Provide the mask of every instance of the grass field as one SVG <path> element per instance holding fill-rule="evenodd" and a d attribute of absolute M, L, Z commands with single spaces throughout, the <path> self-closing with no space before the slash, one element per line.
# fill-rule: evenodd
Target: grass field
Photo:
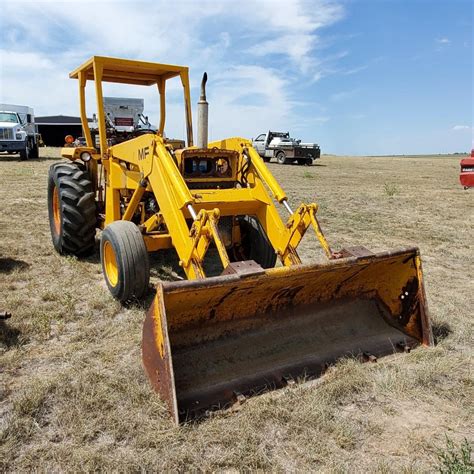
<path fill-rule="evenodd" d="M 98 255 L 83 261 L 55 254 L 51 243 L 46 206 L 46 179 L 49 166 L 58 159 L 57 150 L 41 149 L 41 159 L 22 163 L 14 157 L 0 156 L 0 310 L 12 311 L 13 317 L 0 325 L 0 471 L 153 470 L 243 470 L 359 472 L 431 472 L 441 468 L 467 466 L 470 446 L 474 440 L 472 356 L 474 293 L 474 191 L 464 191 L 458 182 L 459 157 L 323 157 L 315 167 L 269 165 L 288 194 L 294 208 L 303 200 L 320 203 L 320 217 L 325 233 L 335 248 L 361 244 L 374 251 L 415 244 L 420 247 L 424 265 L 426 292 L 438 345 L 384 358 L 372 365 L 350 360 L 339 363 L 318 380 L 253 397 L 236 410 L 217 413 L 202 421 L 174 427 L 161 401 L 151 389 L 141 367 L 140 343 L 145 304 L 125 309 L 112 299 L 103 282 Z M 153 280 L 174 278 L 175 261 L 169 253 L 155 257 Z M 300 252 L 305 262 L 323 258 L 314 238 L 306 237 Z"/>

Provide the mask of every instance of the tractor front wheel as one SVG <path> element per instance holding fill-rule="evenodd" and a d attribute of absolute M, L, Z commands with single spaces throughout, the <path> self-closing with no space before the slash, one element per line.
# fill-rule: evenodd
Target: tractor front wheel
<path fill-rule="evenodd" d="M 112 295 L 122 303 L 143 297 L 148 289 L 150 273 L 149 258 L 142 234 L 136 225 L 129 221 L 115 221 L 108 225 L 103 232 L 101 237 L 100 252 L 103 273 L 108 288 Z"/>
<path fill-rule="evenodd" d="M 243 216 L 239 220 L 241 239 L 240 245 L 234 247 L 234 252 L 230 254 L 231 260 L 236 261 L 249 260 L 253 260 L 263 268 L 272 268 L 275 266 L 277 257 L 275 251 L 268 238 L 263 228 L 257 219 L 252 216 Z"/>
<path fill-rule="evenodd" d="M 60 163 L 51 166 L 49 170 L 48 183 L 48 209 L 50 228 L 53 244 L 56 250 L 62 254 L 70 254 L 78 256 L 82 256 L 93 252 L 95 245 L 96 221 L 96 208 L 95 195 L 92 182 L 88 172 L 84 166 L 74 163 Z"/>

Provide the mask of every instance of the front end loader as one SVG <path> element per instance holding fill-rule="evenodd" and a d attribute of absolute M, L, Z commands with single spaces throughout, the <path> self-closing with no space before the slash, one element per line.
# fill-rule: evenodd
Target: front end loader
<path fill-rule="evenodd" d="M 317 203 L 301 204 L 293 211 L 283 190 L 248 139 L 236 137 L 207 143 L 207 105 L 204 76 L 198 108 L 197 146 L 193 142 L 188 68 L 184 67 L 95 56 L 70 74 L 79 84 L 80 109 L 85 141 L 71 141 L 61 152 L 68 161 L 55 164 L 50 168 L 48 188 L 49 217 L 53 243 L 58 252 L 81 256 L 94 251 L 96 229 L 101 229 L 100 254 L 105 281 L 112 295 L 122 302 L 143 298 L 149 288 L 150 266 L 149 253 L 174 248 L 187 280 L 159 282 L 144 323 L 142 349 L 144 367 L 154 388 L 163 397 L 175 422 L 229 404 L 264 389 L 280 387 L 302 376 L 317 376 L 340 357 L 353 356 L 368 360 L 399 350 L 408 350 L 417 344 L 432 345 L 433 339 L 426 306 L 419 249 L 405 248 L 375 254 L 360 246 L 334 251 L 329 245 L 317 220 Z M 102 88 L 103 81 L 157 87 L 160 106 L 160 123 L 156 132 L 139 132 L 121 142 L 105 125 Z M 184 93 L 187 141 L 165 139 L 166 83 L 173 77 L 180 78 Z M 326 256 L 326 262 L 303 264 L 296 249 L 309 228 L 313 230 Z M 99 129 L 99 147 L 90 135 L 85 105 L 86 81 L 94 81 Z M 217 250 L 222 274 L 207 277 L 204 263 L 210 247 Z M 276 205 L 289 215 L 284 223 Z"/>

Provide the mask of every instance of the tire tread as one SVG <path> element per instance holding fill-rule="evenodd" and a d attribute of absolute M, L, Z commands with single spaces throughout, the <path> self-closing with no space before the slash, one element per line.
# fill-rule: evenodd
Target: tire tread
<path fill-rule="evenodd" d="M 96 218 L 96 210 L 95 195 L 92 182 L 86 168 L 79 164 L 62 162 L 50 166 L 48 188 L 49 217 L 54 246 L 59 253 L 80 256 L 90 253 L 95 248 Z M 61 235 L 55 239 L 54 234 L 54 226 L 52 212 L 52 195 L 54 187 L 58 188 L 60 201 L 62 222 L 61 229 Z"/>

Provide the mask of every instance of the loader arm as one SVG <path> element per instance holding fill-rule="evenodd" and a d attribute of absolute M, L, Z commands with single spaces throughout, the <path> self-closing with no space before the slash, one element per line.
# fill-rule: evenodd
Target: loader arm
<path fill-rule="evenodd" d="M 286 194 L 274 177 L 263 160 L 253 147 L 251 141 L 241 138 L 230 138 L 210 143 L 208 147 L 215 147 L 235 150 L 242 154 L 243 158 L 249 162 L 249 183 L 253 186 L 252 190 L 256 199 L 260 199 L 264 196 L 267 205 L 259 208 L 257 216 L 283 265 L 287 266 L 301 264 L 301 260 L 297 253 L 297 248 L 309 227 L 313 227 L 317 238 L 326 255 L 330 259 L 339 257 L 338 253 L 332 251 L 324 235 L 316 215 L 318 204 L 302 204 L 293 212 L 288 203 L 288 199 Z M 285 225 L 281 219 L 265 188 L 264 183 L 270 190 L 275 200 L 284 206 L 290 215 Z"/>
<path fill-rule="evenodd" d="M 118 166 L 117 162 L 126 162 L 138 167 L 140 171 L 140 180 L 124 214 L 122 219 L 127 220 L 131 218 L 143 192 L 147 189 L 153 192 L 159 205 L 159 214 L 155 218 L 162 221 L 166 224 L 169 237 L 179 256 L 179 262 L 189 279 L 205 278 L 205 273 L 202 265 L 206 253 L 211 241 L 215 242 L 224 268 L 230 263 L 216 225 L 219 218 L 219 209 L 194 211 L 195 200 L 189 190 L 173 159 L 160 136 L 148 134 L 110 148 L 110 159 L 114 165 Z M 121 172 L 125 179 L 130 173 L 122 168 Z M 186 220 L 190 218 L 194 221 L 190 229 Z M 147 239 L 153 239 L 154 235 L 149 235 Z M 110 180 L 108 187 L 114 186 Z M 111 191 L 108 196 L 116 196 Z"/>
<path fill-rule="evenodd" d="M 206 190 L 192 193 L 161 137 L 150 134 L 110 147 L 110 166 L 114 167 L 116 176 L 121 173 L 124 177 L 115 184 L 110 180 L 107 190 L 108 199 L 114 199 L 119 196 L 114 186 L 125 187 L 124 182 L 131 173 L 119 166 L 119 162 L 126 162 L 136 166 L 140 171 L 140 181 L 137 186 L 122 219 L 130 220 L 147 186 L 153 192 L 160 207 L 160 219 L 165 223 L 173 245 L 176 249 L 183 269 L 189 279 L 204 278 L 203 262 L 209 246 L 213 241 L 217 248 L 224 270 L 230 263 L 217 226 L 220 216 L 227 215 L 249 214 L 257 216 L 283 266 L 302 264 L 296 249 L 308 228 L 313 224 L 316 234 L 329 258 L 333 255 L 316 219 L 317 204 L 302 205 L 289 218 L 285 225 L 264 185 L 269 188 L 277 201 L 285 204 L 289 210 L 286 195 L 259 156 L 247 140 L 229 139 L 219 143 L 219 149 L 231 149 L 239 152 L 241 161 L 247 161 L 249 166 L 247 176 L 249 188 Z M 116 210 L 120 204 L 107 202 L 107 206 Z M 190 229 L 187 221 L 191 217 L 195 221 Z"/>

